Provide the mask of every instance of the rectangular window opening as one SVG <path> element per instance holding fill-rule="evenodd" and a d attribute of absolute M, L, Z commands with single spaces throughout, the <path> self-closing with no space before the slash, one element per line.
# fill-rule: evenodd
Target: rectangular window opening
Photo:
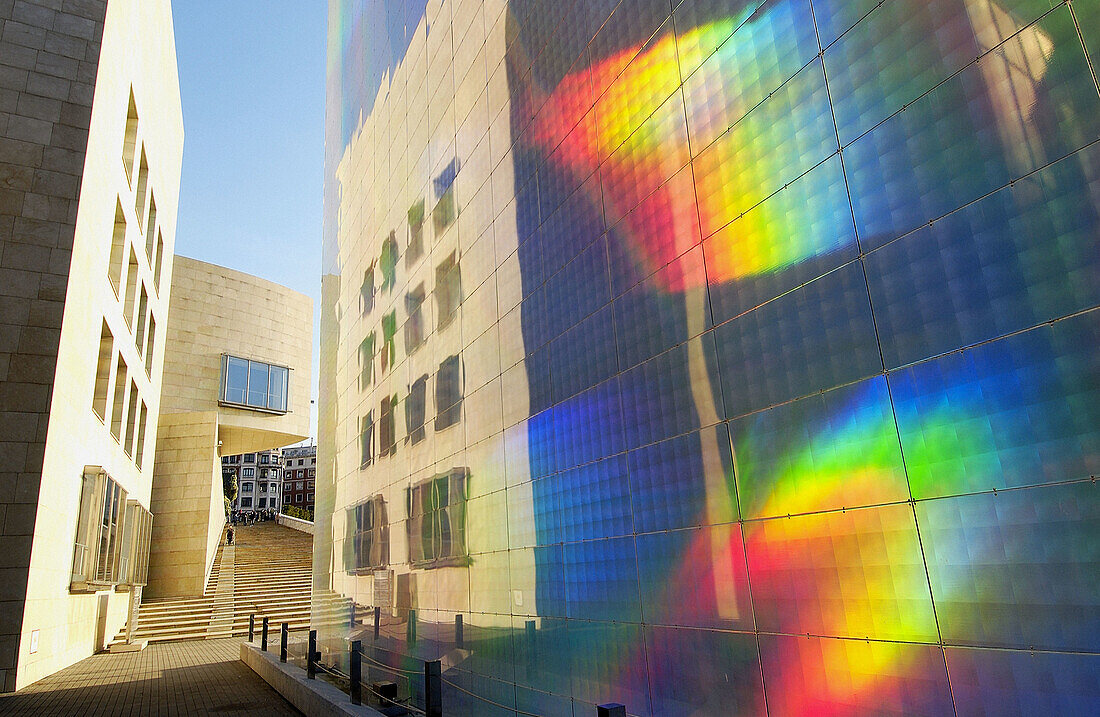
<path fill-rule="evenodd" d="M 441 363 L 436 377 L 435 396 L 436 407 L 435 430 L 439 431 L 458 423 L 461 417 L 461 409 L 463 397 L 462 390 L 462 370 L 461 361 L 458 355 L 452 355 Z"/>
<path fill-rule="evenodd" d="M 132 185 L 133 175 L 133 168 L 138 132 L 138 116 L 134 94 L 132 87 L 129 96 L 129 100 L 125 130 L 122 160 L 128 184 Z"/>
<path fill-rule="evenodd" d="M 134 331 L 134 337 L 135 347 L 140 354 L 144 351 L 145 345 L 145 333 L 148 310 L 148 293 L 143 283 L 140 292 L 140 298 L 136 312 L 136 318 L 137 324 Z"/>
<path fill-rule="evenodd" d="M 108 271 L 108 277 L 116 297 L 120 296 L 122 277 L 123 263 L 125 255 L 126 235 L 126 220 L 121 202 L 121 200 L 116 200 L 116 211 L 113 229 L 113 234 Z"/>
<path fill-rule="evenodd" d="M 124 414 L 126 406 L 126 396 L 128 377 L 127 367 L 121 354 L 117 354 L 113 402 L 111 414 L 111 433 L 113 437 L 121 442 Z"/>
<path fill-rule="evenodd" d="M 146 223 L 146 255 L 152 267 L 154 260 L 154 251 L 157 232 L 157 211 L 154 193 L 150 192 L 150 197 L 148 215 Z"/>
<path fill-rule="evenodd" d="M 438 328 L 443 329 L 451 323 L 457 311 L 462 300 L 462 292 L 461 275 L 456 253 L 452 252 L 436 269 L 436 283 L 435 294 L 438 313 Z"/>
<path fill-rule="evenodd" d="M 149 168 L 146 154 L 144 146 L 142 146 L 140 157 L 140 166 L 138 176 L 135 200 L 135 210 L 138 220 L 139 228 L 144 229 L 142 222 L 145 215 L 145 211 L 147 195 Z"/>
<path fill-rule="evenodd" d="M 99 350 L 92 408 L 101 421 L 107 422 L 107 400 L 109 389 L 110 376 L 112 359 L 114 354 L 113 347 L 113 336 L 106 321 L 103 321 L 101 331 L 101 340 Z"/>
<path fill-rule="evenodd" d="M 146 431 L 147 427 L 148 411 L 146 403 L 142 399 L 140 409 L 138 429 L 135 448 L 135 455 L 134 459 L 139 471 L 144 469 L 143 463 Z"/>
<path fill-rule="evenodd" d="M 137 415 L 139 399 L 138 389 L 136 383 L 131 380 L 128 401 L 128 407 L 126 425 L 123 443 L 123 450 L 128 457 L 133 455 L 133 440 L 136 434 Z"/>
<path fill-rule="evenodd" d="M 139 281 L 138 272 L 138 264 L 136 254 L 131 247 L 129 264 L 127 269 L 126 288 L 126 295 L 124 309 L 124 318 L 128 328 L 133 328 L 134 324 L 134 313 L 137 300 L 138 285 Z"/>
<path fill-rule="evenodd" d="M 155 258 L 154 277 L 155 290 L 159 293 L 161 282 L 161 277 L 164 249 L 164 241 L 162 231 L 158 228 L 158 236 L 156 254 Z"/>
<path fill-rule="evenodd" d="M 404 329 L 404 335 L 406 347 L 406 355 L 411 354 L 423 343 L 425 338 L 423 329 L 422 308 L 425 298 L 425 288 L 423 284 L 407 294 L 405 298 L 407 317 Z"/>
<path fill-rule="evenodd" d="M 150 309 L 148 320 L 147 337 L 144 355 L 145 369 L 147 376 L 151 377 L 152 372 L 155 342 L 156 326 L 155 316 Z"/>

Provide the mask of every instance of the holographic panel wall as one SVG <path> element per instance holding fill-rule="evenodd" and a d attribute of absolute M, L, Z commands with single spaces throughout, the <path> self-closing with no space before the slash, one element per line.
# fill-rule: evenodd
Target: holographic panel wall
<path fill-rule="evenodd" d="M 1100 220 L 1100 2 L 1037 0 L 436 0 L 416 3 L 331 0 L 328 209 L 320 447 L 331 456 L 318 486 L 332 523 L 318 532 L 318 570 L 329 590 L 381 611 L 379 638 L 364 618 L 323 629 L 329 641 L 356 634 L 379 669 L 420 670 L 420 660 L 443 658 L 446 713 L 478 715 L 594 715 L 596 703 L 623 702 L 631 715 L 1011 715 L 1092 713 L 1100 702 Z M 413 679 L 400 688 L 421 700 Z"/>

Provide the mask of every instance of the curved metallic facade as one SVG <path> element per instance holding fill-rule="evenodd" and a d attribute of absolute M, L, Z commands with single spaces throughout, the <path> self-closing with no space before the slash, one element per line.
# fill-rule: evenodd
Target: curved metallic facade
<path fill-rule="evenodd" d="M 565 0 L 331 0 L 325 262 L 315 578 L 318 594 L 340 593 L 382 614 L 378 639 L 371 620 L 320 625 L 326 640 L 362 634 L 368 659 L 403 670 L 442 657 L 447 714 L 589 715 L 597 703 L 623 702 L 631 715 L 1082 714 L 1100 701 L 1100 306 L 1100 99 L 1096 79 L 1100 3 L 992 0 L 868 1 Z M 417 680 L 397 680 L 419 700 Z"/>

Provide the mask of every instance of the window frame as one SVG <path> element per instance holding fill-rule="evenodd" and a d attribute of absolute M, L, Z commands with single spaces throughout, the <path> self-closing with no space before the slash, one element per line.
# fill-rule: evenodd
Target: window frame
<path fill-rule="evenodd" d="M 221 374 L 218 405 L 277 415 L 284 415 L 290 412 L 290 377 L 293 369 L 284 365 L 222 353 L 221 358 Z M 230 391 L 237 393 L 242 388 L 231 385 L 228 373 L 234 362 L 245 362 L 245 377 L 243 403 L 230 397 Z M 261 391 L 258 386 L 253 386 L 253 365 L 266 371 L 265 388 Z M 281 392 L 272 392 L 272 381 L 278 371 L 283 375 Z M 262 394 L 263 406 L 252 402 L 252 394 Z M 281 400 L 281 406 L 271 407 L 271 402 Z"/>

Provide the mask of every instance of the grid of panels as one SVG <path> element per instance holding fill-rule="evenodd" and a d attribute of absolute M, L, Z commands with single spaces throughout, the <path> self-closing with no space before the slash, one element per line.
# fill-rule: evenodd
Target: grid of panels
<path fill-rule="evenodd" d="M 389 374 L 406 377 L 462 348 L 466 393 L 459 433 L 438 436 L 361 472 L 337 459 L 331 484 L 335 509 L 462 464 L 469 469 L 468 565 L 418 571 L 403 566 L 395 544 L 395 629 L 372 649 L 374 657 L 407 668 L 460 647 L 452 619 L 464 616 L 463 660 L 449 671 L 444 697 L 466 714 L 591 714 L 596 702 L 623 701 L 631 714 L 1023 714 L 1086 711 L 1100 682 L 1100 503 L 1094 479 L 1100 470 L 1100 100 L 1089 20 L 1100 17 L 1096 2 L 1033 0 L 767 0 L 564 0 L 464 0 L 436 3 L 335 3 L 330 92 L 348 126 L 331 129 L 330 181 L 341 189 L 329 218 L 347 294 L 332 306 L 354 306 L 361 272 L 438 172 L 456 158 L 457 224 L 427 250 L 431 266 L 457 248 L 463 275 L 457 340 L 441 332 Z M 360 397 L 353 368 L 337 367 L 332 448 L 353 454 L 358 412 L 400 380 Z M 385 25 L 394 51 L 389 87 L 361 82 L 373 61 L 360 50 Z M 351 362 L 365 334 L 357 315 L 331 321 L 329 354 Z M 364 604 L 386 604 L 367 584 L 335 573 L 332 586 Z M 396 297 L 419 276 L 399 270 Z M 344 539 L 333 519 L 334 555 Z"/>

